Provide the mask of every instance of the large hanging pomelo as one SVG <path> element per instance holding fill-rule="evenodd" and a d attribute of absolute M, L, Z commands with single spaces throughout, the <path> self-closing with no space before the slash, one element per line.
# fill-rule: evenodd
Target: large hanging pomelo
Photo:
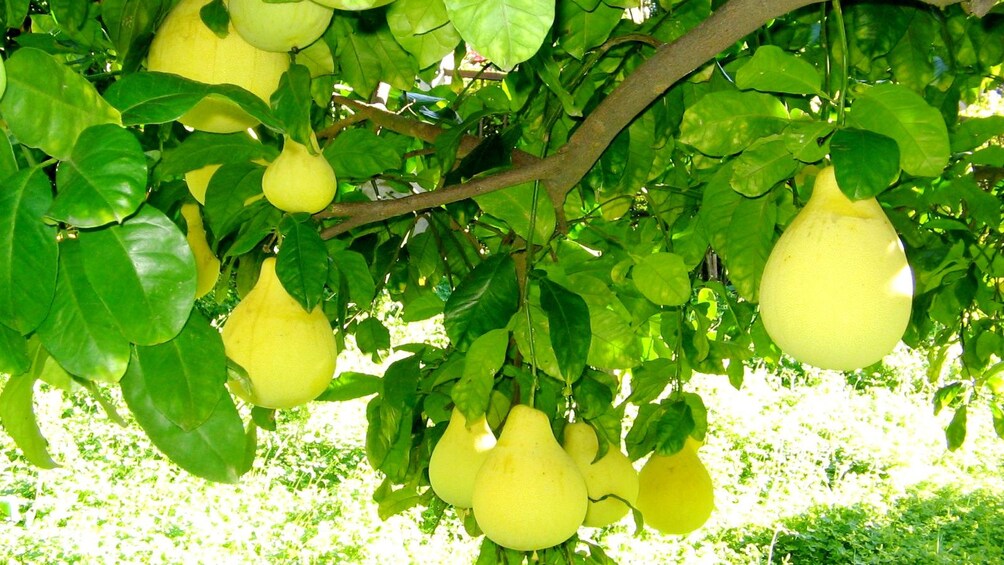
<path fill-rule="evenodd" d="M 454 407 L 447 429 L 437 443 L 431 455 L 428 470 L 430 484 L 437 496 L 458 508 L 470 508 L 472 504 L 474 482 L 478 472 L 491 450 L 496 444 L 496 438 L 488 425 L 484 415 L 470 423 L 459 409 Z"/>
<path fill-rule="evenodd" d="M 712 479 L 697 453 L 698 442 L 688 438 L 684 446 L 680 451 L 668 456 L 653 454 L 639 472 L 639 488 L 636 506 L 643 516 L 645 524 L 665 534 L 682 535 L 692 532 L 704 524 L 710 516 L 714 508 L 714 496 Z"/>
<path fill-rule="evenodd" d="M 833 168 L 829 167 L 818 173 L 811 198 L 777 242 L 767 261 L 760 286 L 760 311 L 765 329 L 781 350 L 802 362 L 825 369 L 852 370 L 875 363 L 891 352 L 902 336 L 909 321 L 913 290 L 913 279 L 900 239 L 875 198 L 852 201 L 843 194 L 837 184 Z"/>
<path fill-rule="evenodd" d="M 229 0 L 228 7 L 232 24 L 238 33 L 250 44 L 260 49 L 273 52 L 287 52 L 294 48 L 301 49 L 312 43 L 322 35 L 331 21 L 333 10 L 329 8 L 308 0 L 278 3 L 270 3 L 263 0 Z"/>
<path fill-rule="evenodd" d="M 564 432 L 564 449 L 573 459 L 584 476 L 590 501 L 583 525 L 589 527 L 602 527 L 615 523 L 627 515 L 630 510 L 629 504 L 635 504 L 639 487 L 638 474 L 628 457 L 619 450 L 619 446 L 610 445 L 604 456 L 597 461 L 593 461 L 598 453 L 599 446 L 595 431 L 590 425 L 584 422 L 577 422 L 566 425 Z"/>

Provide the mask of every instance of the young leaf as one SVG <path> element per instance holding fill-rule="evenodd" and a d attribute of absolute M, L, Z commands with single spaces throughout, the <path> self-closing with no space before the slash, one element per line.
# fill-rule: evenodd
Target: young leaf
<path fill-rule="evenodd" d="M 754 145 L 742 153 L 734 162 L 731 184 L 734 190 L 747 197 L 754 198 L 761 196 L 773 188 L 777 184 L 791 177 L 798 168 L 798 163 L 788 150 L 785 142 L 779 138 Z"/>
<path fill-rule="evenodd" d="M 742 90 L 752 89 L 767 92 L 773 92 L 800 95 L 818 95 L 825 98 L 825 93 L 821 90 L 822 78 L 813 65 L 773 45 L 763 45 L 756 50 L 752 58 L 737 71 L 735 78 L 736 86 Z"/>
<path fill-rule="evenodd" d="M 285 217 L 280 224 L 280 232 L 283 238 L 277 258 L 276 273 L 286 291 L 297 300 L 305 310 L 310 311 L 323 300 L 324 287 L 328 273 L 328 259 L 327 250 L 314 222 L 307 216 L 294 215 Z"/>
<path fill-rule="evenodd" d="M 387 12 L 387 21 L 390 31 L 401 46 L 415 57 L 421 70 L 439 62 L 453 51 L 460 41 L 461 37 L 449 19 L 443 0 L 397 0 L 389 5 Z"/>
<path fill-rule="evenodd" d="M 24 374 L 10 377 L 0 394 L 0 423 L 21 450 L 30 463 L 44 469 L 51 469 L 58 466 L 49 454 L 46 441 L 39 430 L 34 412 L 33 401 L 34 384 L 36 379 L 35 374 Z"/>
<path fill-rule="evenodd" d="M 834 166 L 837 183 L 843 193 L 853 200 L 857 200 L 874 197 L 886 189 L 898 178 L 900 170 L 900 152 L 896 141 L 886 136 L 865 130 L 846 128 L 835 132 L 830 141 L 831 158 Z"/>
<path fill-rule="evenodd" d="M 113 124 L 103 124 L 91 127 L 81 132 L 68 159 L 61 162 L 57 168 L 56 183 L 58 193 L 47 215 L 51 218 L 82 228 L 97 227 L 114 222 L 121 222 L 134 213 L 145 200 L 147 183 L 147 168 L 146 157 L 136 137 L 120 126 Z"/>
<path fill-rule="evenodd" d="M 678 306 L 686 303 L 691 298 L 691 286 L 689 273 L 681 256 L 673 253 L 659 252 L 645 256 L 636 263 L 632 271 L 632 278 L 639 292 L 648 299 L 658 305 L 671 306 Z"/>
<path fill-rule="evenodd" d="M 187 321 L 194 302 L 196 278 L 195 264 L 191 249 L 179 228 L 160 212 L 149 206 L 144 206 L 137 214 L 120 225 L 114 224 L 101 229 L 81 231 L 78 237 L 85 255 L 84 271 L 91 286 L 112 315 L 124 337 L 139 345 L 152 345 L 167 341 L 179 333 Z"/>
<path fill-rule="evenodd" d="M 502 190 L 492 192 L 475 197 L 475 201 L 485 212 L 502 220 L 518 235 L 524 239 L 529 239 L 534 183 L 525 183 Z M 556 216 L 554 207 L 547 195 L 546 191 L 541 185 L 537 201 L 533 241 L 537 244 L 543 244 L 550 240 L 556 225 Z"/>
<path fill-rule="evenodd" d="M 680 141 L 693 146 L 701 152 L 711 156 L 723 156 L 738 153 L 761 138 L 781 132 L 788 123 L 789 117 L 787 111 L 778 99 L 771 95 L 755 92 L 719 91 L 708 94 L 686 109 L 680 128 Z"/>
<path fill-rule="evenodd" d="M 566 382 L 570 383 L 578 379 L 585 367 L 591 343 L 590 312 L 587 304 L 581 296 L 544 277 L 539 277 L 537 281 L 540 288 L 540 304 L 547 316 L 550 340 L 559 369 Z"/>
<path fill-rule="evenodd" d="M 78 137 L 86 129 L 94 125 L 122 123 L 119 112 L 107 103 L 88 80 L 46 52 L 33 48 L 22 48 L 15 51 L 6 62 L 8 89 L 0 101 L 0 109 L 11 131 L 20 142 L 31 147 L 36 147 L 58 159 L 68 159 Z"/>
<path fill-rule="evenodd" d="M 120 383 L 123 397 L 136 420 L 157 448 L 183 469 L 197 476 L 213 481 L 227 483 L 236 483 L 245 464 L 245 432 L 241 418 L 229 394 L 221 394 L 208 419 L 188 432 L 167 418 L 156 407 L 154 395 L 142 370 L 132 369 L 138 362 L 131 365 Z"/>
<path fill-rule="evenodd" d="M 470 422 L 485 414 L 488 407 L 491 393 L 494 386 L 494 377 L 504 364 L 509 340 L 509 332 L 504 329 L 494 329 L 480 336 L 472 343 L 464 360 L 463 375 L 458 383 L 453 387 L 451 395 L 455 404 Z"/>
<path fill-rule="evenodd" d="M 450 18 L 465 41 L 473 48 L 504 70 L 511 70 L 515 65 L 528 59 L 536 53 L 550 30 L 555 17 L 555 4 L 551 2 L 540 2 L 536 0 L 446 0 L 445 4 Z"/>
<path fill-rule="evenodd" d="M 444 312 L 444 324 L 447 335 L 458 348 L 464 349 L 479 336 L 493 329 L 504 327 L 518 308 L 519 290 L 516 278 L 515 263 L 510 255 L 496 255 L 486 260 L 475 268 L 452 293 L 446 304 Z"/>
<path fill-rule="evenodd" d="M 58 251 L 55 228 L 41 222 L 52 201 L 50 182 L 40 169 L 25 169 L 0 182 L 0 320 L 24 334 L 29 333 L 39 325 L 48 313 L 55 291 L 58 266 Z"/>

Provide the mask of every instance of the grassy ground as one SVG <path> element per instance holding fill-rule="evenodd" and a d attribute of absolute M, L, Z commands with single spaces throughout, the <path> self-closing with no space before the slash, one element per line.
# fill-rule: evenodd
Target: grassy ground
<path fill-rule="evenodd" d="M 711 429 L 701 455 L 716 484 L 716 512 L 705 527 L 685 538 L 659 536 L 649 530 L 637 535 L 629 521 L 601 531 L 581 531 L 584 537 L 601 542 L 619 563 L 1004 563 L 1004 442 L 995 438 L 985 411 L 970 417 L 968 440 L 962 450 L 950 453 L 944 448 L 943 418 L 931 415 L 930 390 L 915 384 L 924 374 L 909 358 L 895 371 L 850 380 L 835 372 L 783 377 L 752 372 L 739 392 L 720 377 L 698 377 L 691 385 L 709 405 Z M 39 419 L 61 468 L 41 472 L 25 464 L 6 435 L 0 437 L 0 563 L 281 563 L 472 563 L 481 541 L 467 537 L 451 510 L 431 538 L 416 525 L 425 518 L 416 512 L 381 522 L 370 497 L 380 480 L 368 467 L 363 453 L 365 401 L 315 405 L 281 414 L 279 432 L 263 435 L 255 468 L 236 486 L 211 484 L 184 474 L 163 459 L 133 422 L 124 429 L 108 421 L 95 403 L 83 396 L 68 397 L 43 388 L 36 395 Z M 357 355 L 346 354 L 341 367 L 372 372 L 374 366 Z M 894 388 L 868 386 L 875 379 Z"/>

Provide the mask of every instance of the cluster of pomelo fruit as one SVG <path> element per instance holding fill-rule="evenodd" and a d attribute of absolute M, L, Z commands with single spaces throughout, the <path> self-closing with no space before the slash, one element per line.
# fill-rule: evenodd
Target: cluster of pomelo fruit
<path fill-rule="evenodd" d="M 580 527 L 604 527 L 623 519 L 633 507 L 641 512 L 647 525 L 667 534 L 686 534 L 700 527 L 710 516 L 713 506 L 713 489 L 710 476 L 697 454 L 698 443 L 689 439 L 681 451 L 668 456 L 653 454 L 639 474 L 618 446 L 612 446 L 597 460 L 599 445 L 594 429 L 586 422 L 569 423 L 564 426 L 564 446 L 559 444 L 552 431 L 550 419 L 543 411 L 518 404 L 511 409 L 497 441 L 484 415 L 471 422 L 455 407 L 445 433 L 434 448 L 429 465 L 429 482 L 438 497 L 459 508 L 471 509 L 479 527 L 487 537 L 500 546 L 521 551 L 534 551 L 561 544 L 573 536 Z"/>

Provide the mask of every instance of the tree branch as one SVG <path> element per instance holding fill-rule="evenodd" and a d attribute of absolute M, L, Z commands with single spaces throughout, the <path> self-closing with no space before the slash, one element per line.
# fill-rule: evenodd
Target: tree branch
<path fill-rule="evenodd" d="M 316 216 L 321 218 L 344 217 L 346 220 L 325 230 L 322 235 L 328 239 L 357 227 L 403 214 L 446 204 L 527 182 L 543 181 L 552 201 L 559 210 L 567 194 L 592 167 L 616 136 L 653 102 L 675 83 L 771 20 L 798 9 L 825 0 L 730 0 L 704 21 L 675 41 L 661 46 L 618 85 L 575 130 L 566 144 L 555 153 L 543 159 L 514 162 L 517 167 L 458 185 L 396 199 L 356 203 L 337 203 Z M 365 112 L 378 125 L 431 142 L 443 132 L 439 127 L 418 122 L 348 99 L 338 99 L 358 111 Z M 942 8 L 961 0 L 918 0 Z M 475 137 L 466 143 L 478 143 Z"/>

